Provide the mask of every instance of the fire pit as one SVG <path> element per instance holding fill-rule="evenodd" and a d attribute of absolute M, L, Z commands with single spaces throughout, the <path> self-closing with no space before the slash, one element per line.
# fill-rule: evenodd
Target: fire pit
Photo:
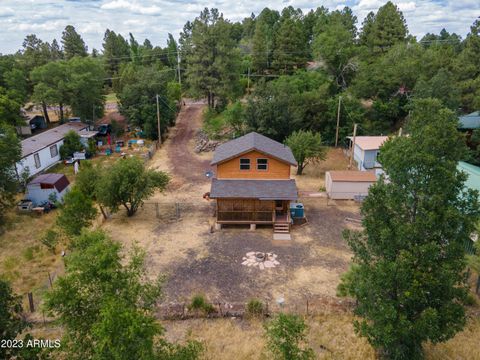
<path fill-rule="evenodd" d="M 247 253 L 242 259 L 243 260 L 242 265 L 250 267 L 257 267 L 262 270 L 266 268 L 272 268 L 281 264 L 277 260 L 277 255 L 272 253 L 266 252 L 256 252 L 252 251 Z"/>

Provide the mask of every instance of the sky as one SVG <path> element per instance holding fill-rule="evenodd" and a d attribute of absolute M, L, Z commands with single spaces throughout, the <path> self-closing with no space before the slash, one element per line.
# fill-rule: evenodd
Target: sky
<path fill-rule="evenodd" d="M 27 34 L 35 33 L 42 40 L 50 42 L 55 38 L 60 39 L 63 30 L 67 24 L 73 25 L 82 36 L 90 51 L 93 47 L 101 51 L 103 35 L 107 28 L 125 36 L 131 31 L 138 41 L 143 41 L 147 37 L 155 45 L 165 46 L 167 36 L 170 31 L 176 39 L 187 20 L 193 20 L 204 7 L 216 7 L 227 18 L 233 21 L 238 21 L 252 13 L 258 14 L 264 7 L 279 10 L 290 5 L 296 8 L 300 8 L 305 12 L 322 5 L 332 10 L 341 9 L 345 6 L 351 7 L 358 20 L 359 28 L 365 16 L 371 11 L 375 11 L 387 1 L 377 0 L 348 0 L 342 1 L 328 0 L 324 1 L 294 0 L 267 1 L 255 0 L 209 0 L 62 0 L 0 0 L 0 53 L 6 54 L 15 52 L 21 48 L 23 40 Z M 403 12 L 406 19 L 410 33 L 420 38 L 427 32 L 438 33 L 443 28 L 465 37 L 471 25 L 480 15 L 480 0 L 401 0 L 396 3 Z"/>

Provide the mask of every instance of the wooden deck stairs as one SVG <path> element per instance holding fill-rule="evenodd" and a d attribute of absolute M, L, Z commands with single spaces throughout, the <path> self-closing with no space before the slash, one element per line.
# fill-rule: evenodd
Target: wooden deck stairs
<path fill-rule="evenodd" d="M 274 234 L 275 233 L 290 233 L 290 220 L 288 215 L 277 215 L 274 222 L 273 227 Z"/>

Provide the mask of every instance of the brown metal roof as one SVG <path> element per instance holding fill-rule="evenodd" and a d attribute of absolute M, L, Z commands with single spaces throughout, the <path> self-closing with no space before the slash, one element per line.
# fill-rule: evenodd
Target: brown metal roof
<path fill-rule="evenodd" d="M 37 135 L 30 137 L 26 139 L 21 142 L 22 148 L 22 159 L 29 155 L 38 151 L 46 147 L 54 144 L 64 138 L 67 132 L 72 130 L 78 132 L 88 127 L 88 125 L 81 123 L 67 123 L 48 130 L 41 133 Z"/>
<path fill-rule="evenodd" d="M 45 184 L 52 185 L 59 191 L 57 192 L 62 192 L 69 184 L 67 177 L 63 174 L 53 173 L 49 173 L 51 174 L 43 174 L 36 177 L 27 185 L 40 184 Z"/>
<path fill-rule="evenodd" d="M 376 177 L 375 173 L 371 172 L 364 171 L 344 170 L 338 171 L 328 171 L 332 180 L 332 181 L 349 182 L 376 182 Z"/>
<path fill-rule="evenodd" d="M 230 179 L 226 180 L 212 179 L 210 198 L 244 198 L 264 200 L 296 200 L 298 196 L 295 180 L 238 180 Z"/>
<path fill-rule="evenodd" d="M 294 166 L 298 165 L 289 147 L 262 135 L 255 132 L 252 132 L 243 136 L 222 144 L 216 148 L 211 165 L 214 165 L 225 161 L 250 151 L 255 150 L 269 155 Z"/>

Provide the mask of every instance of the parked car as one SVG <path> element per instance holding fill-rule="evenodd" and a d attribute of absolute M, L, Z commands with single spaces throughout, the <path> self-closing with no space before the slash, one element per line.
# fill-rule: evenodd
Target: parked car
<path fill-rule="evenodd" d="M 111 125 L 109 124 L 101 124 L 100 126 L 99 124 L 97 131 L 99 136 L 106 136 L 106 135 L 111 133 Z"/>

